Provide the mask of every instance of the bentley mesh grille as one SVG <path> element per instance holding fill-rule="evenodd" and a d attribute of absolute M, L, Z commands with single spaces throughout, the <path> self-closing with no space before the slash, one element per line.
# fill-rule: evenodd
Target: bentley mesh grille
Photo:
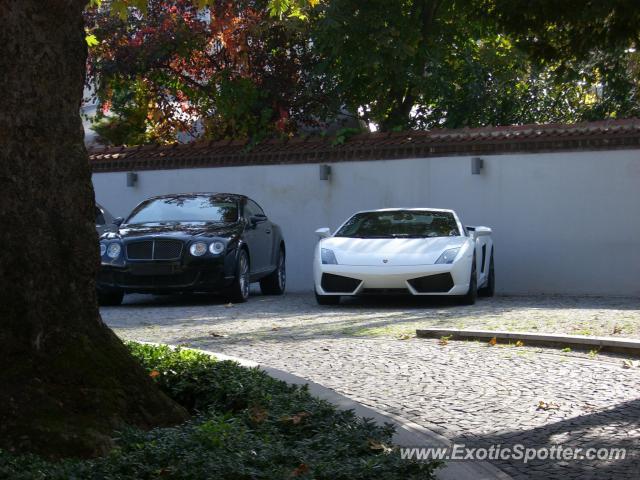
<path fill-rule="evenodd" d="M 190 286 L 197 280 L 198 272 L 185 272 L 180 274 L 170 275 L 153 275 L 149 276 L 133 275 L 126 273 L 115 273 L 115 279 L 117 285 L 124 287 L 171 287 Z"/>
<path fill-rule="evenodd" d="M 146 240 L 128 243 L 126 247 L 127 253 L 127 257 L 132 260 L 168 260 L 177 259 L 181 257 L 183 246 L 183 242 L 178 240 Z"/>
<path fill-rule="evenodd" d="M 183 242 L 174 240 L 156 240 L 155 243 L 154 255 L 154 259 L 175 259 L 181 256 L 183 246 Z"/>

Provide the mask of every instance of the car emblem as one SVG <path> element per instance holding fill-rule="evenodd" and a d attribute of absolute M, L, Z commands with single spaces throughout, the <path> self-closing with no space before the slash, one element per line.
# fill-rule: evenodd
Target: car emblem
<path fill-rule="evenodd" d="M 386 263 L 384 264 L 388 263 L 388 259 L 383 259 L 383 263 Z"/>

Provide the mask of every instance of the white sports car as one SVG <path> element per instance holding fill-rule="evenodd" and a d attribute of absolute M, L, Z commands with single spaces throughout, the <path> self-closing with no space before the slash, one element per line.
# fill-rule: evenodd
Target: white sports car
<path fill-rule="evenodd" d="M 453 210 L 416 208 L 412 209 L 387 209 L 358 212 L 341 225 L 332 236 L 328 228 L 321 228 L 315 231 L 321 238 L 315 250 L 314 263 L 314 278 L 316 299 L 321 305 L 337 304 L 342 296 L 378 294 L 446 295 L 459 297 L 463 303 L 474 304 L 477 295 L 494 296 L 495 278 L 491 229 L 486 227 L 464 227 Z"/>

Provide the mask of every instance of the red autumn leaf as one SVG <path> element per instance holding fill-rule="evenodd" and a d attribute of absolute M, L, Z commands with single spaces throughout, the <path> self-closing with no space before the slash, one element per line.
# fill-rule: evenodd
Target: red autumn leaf
<path fill-rule="evenodd" d="M 297 468 L 292 471 L 290 476 L 293 477 L 297 477 L 303 475 L 309 471 L 310 467 L 306 464 L 302 463 Z"/>

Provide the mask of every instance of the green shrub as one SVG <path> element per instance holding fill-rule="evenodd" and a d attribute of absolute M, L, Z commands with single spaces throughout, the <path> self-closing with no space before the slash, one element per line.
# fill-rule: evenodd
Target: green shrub
<path fill-rule="evenodd" d="M 222 480 L 269 479 L 386 480 L 425 479 L 433 478 L 434 463 L 416 463 L 400 459 L 398 451 L 389 447 L 393 431 L 391 426 L 381 427 L 359 418 L 349 411 L 337 411 L 333 406 L 310 395 L 305 387 L 292 386 L 274 379 L 257 369 L 248 369 L 231 362 L 218 362 L 206 355 L 197 352 L 130 343 L 129 347 L 163 391 L 190 410 L 194 416 L 187 423 L 171 428 L 159 428 L 146 432 L 134 429 L 119 432 L 116 447 L 107 457 L 93 460 L 68 460 L 53 464 L 32 456 L 13 456 L 0 451 L 0 479 L 31 480 L 73 480 L 218 479 Z"/>

